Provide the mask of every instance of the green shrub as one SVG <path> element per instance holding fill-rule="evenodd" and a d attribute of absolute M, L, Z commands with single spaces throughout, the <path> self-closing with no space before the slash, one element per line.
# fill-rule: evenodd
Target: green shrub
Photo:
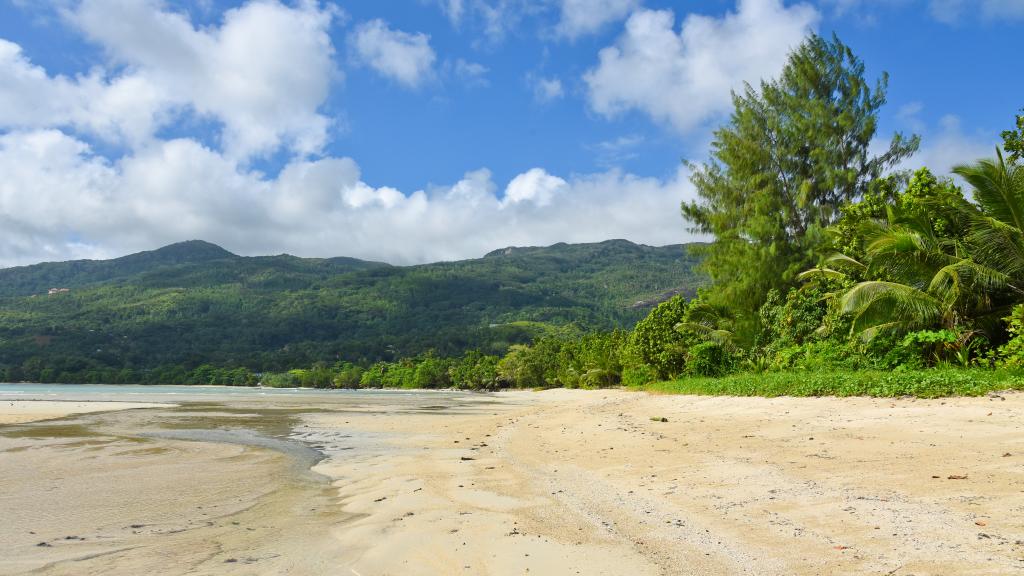
<path fill-rule="evenodd" d="M 298 387 L 298 379 L 290 372 L 286 372 L 284 373 L 263 373 L 261 380 L 261 384 L 268 387 L 283 388 Z"/>
<path fill-rule="evenodd" d="M 686 319 L 687 301 L 681 296 L 676 296 L 657 306 L 642 320 L 637 324 L 629 339 L 628 353 L 637 359 L 638 363 L 652 367 L 663 380 L 683 373 L 686 360 L 687 346 L 686 337 L 675 328 Z"/>
<path fill-rule="evenodd" d="M 711 341 L 707 341 L 695 345 L 689 348 L 686 363 L 687 372 L 692 375 L 703 376 L 724 376 L 735 369 L 736 359 L 722 344 Z"/>
<path fill-rule="evenodd" d="M 639 387 L 659 380 L 657 372 L 653 367 L 642 364 L 627 367 L 623 370 L 622 377 L 622 384 L 629 387 Z"/>
<path fill-rule="evenodd" d="M 1019 368 L 1024 367 L 1024 305 L 1020 304 L 1013 307 L 1011 315 L 1004 319 L 1008 322 L 1007 330 L 1011 337 L 1003 346 L 999 347 L 996 354 L 999 364 L 1006 367 Z"/>
<path fill-rule="evenodd" d="M 952 364 L 967 367 L 979 356 L 986 342 L 985 338 L 975 331 L 956 331 L 948 329 L 939 330 L 924 330 L 907 333 L 904 337 L 901 346 L 907 349 L 912 355 L 916 355 L 923 363 L 931 365 L 944 364 Z"/>
<path fill-rule="evenodd" d="M 495 389 L 498 384 L 498 373 L 497 368 L 499 357 L 491 355 L 485 355 L 478 351 L 470 351 L 460 359 L 452 363 L 449 369 L 449 377 L 452 386 L 463 389 Z"/>
<path fill-rule="evenodd" d="M 976 396 L 999 390 L 1024 390 L 1024 377 L 1015 371 L 1000 370 L 951 368 L 892 371 L 871 370 L 849 371 L 840 370 L 826 371 L 801 371 L 771 372 L 762 374 L 742 373 L 719 378 L 689 377 L 673 381 L 652 383 L 642 388 L 652 391 L 686 394 L 750 396 L 863 396 L 886 397 L 913 396 L 924 398 L 952 396 Z"/>
<path fill-rule="evenodd" d="M 343 362 L 336 365 L 336 371 L 332 379 L 332 383 L 335 388 L 350 388 L 352 389 L 359 388 L 362 375 L 364 371 L 361 367 L 348 362 Z"/>

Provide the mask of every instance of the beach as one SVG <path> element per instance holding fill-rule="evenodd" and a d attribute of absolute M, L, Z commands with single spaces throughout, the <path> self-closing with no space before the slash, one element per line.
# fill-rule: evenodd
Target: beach
<path fill-rule="evenodd" d="M 61 418 L 69 415 L 126 409 L 159 407 L 162 405 L 150 403 L 89 401 L 51 401 L 43 400 L 21 401 L 9 400 L 0 405 L 0 425 L 7 424 L 16 424 Z"/>
<path fill-rule="evenodd" d="M 166 402 L 142 395 L 135 404 L 37 422 L 0 426 L 0 500 L 6 521 L 0 527 L 0 573 L 91 574 L 602 574 L 1019 574 L 1024 568 L 1024 394 L 934 400 L 842 398 L 753 398 L 664 396 L 618 390 L 466 393 L 345 393 L 177 396 Z M 0 418 L 9 418 L 11 402 L 0 402 Z"/>

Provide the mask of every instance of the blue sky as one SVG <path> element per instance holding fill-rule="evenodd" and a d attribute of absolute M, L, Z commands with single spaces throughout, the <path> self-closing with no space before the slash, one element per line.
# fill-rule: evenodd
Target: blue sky
<path fill-rule="evenodd" d="M 729 113 L 729 90 L 778 72 L 789 49 L 808 33 L 837 34 L 867 63 L 869 77 L 890 73 L 889 103 L 883 112 L 880 136 L 899 130 L 923 135 L 922 151 L 907 166 L 928 165 L 938 171 L 991 152 L 1024 100 L 1018 38 L 1024 30 L 1024 0 L 699 0 L 434 0 L 333 2 L 60 0 L 50 3 L 4 0 L 0 4 L 0 170 L 9 176 L 0 186 L 0 266 L 79 257 L 108 257 L 190 238 L 204 238 L 244 254 L 288 252 L 306 256 L 350 255 L 403 263 L 470 257 L 507 245 L 626 238 L 655 245 L 694 239 L 677 213 L 679 202 L 694 195 L 679 159 L 703 160 L 711 132 Z"/>

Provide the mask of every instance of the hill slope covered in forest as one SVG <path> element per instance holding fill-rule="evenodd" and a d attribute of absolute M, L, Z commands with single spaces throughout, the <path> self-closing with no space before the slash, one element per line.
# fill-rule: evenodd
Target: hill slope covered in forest
<path fill-rule="evenodd" d="M 452 355 L 472 348 L 498 353 L 512 343 L 527 341 L 537 334 L 556 329 L 607 329 L 632 326 L 655 303 L 674 293 L 691 293 L 706 280 L 692 269 L 697 261 L 685 245 L 650 248 L 619 239 L 599 243 L 501 249 L 477 259 L 412 266 L 397 266 L 348 258 L 315 259 L 290 256 L 242 257 L 203 241 L 189 241 L 112 260 L 47 263 L 0 270 L 0 379 L 37 380 L 94 370 L 145 370 L 172 367 L 188 369 L 204 363 L 269 370 L 340 360 L 371 361 L 434 351 Z M 50 288 L 68 289 L 51 295 Z"/>

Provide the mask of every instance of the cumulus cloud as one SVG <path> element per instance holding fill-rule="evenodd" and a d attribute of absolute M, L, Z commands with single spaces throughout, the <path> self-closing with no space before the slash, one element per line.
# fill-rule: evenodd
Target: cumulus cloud
<path fill-rule="evenodd" d="M 0 240 L 0 267 L 50 259 L 112 256 L 190 238 L 203 238 L 247 254 L 289 252 L 312 256 L 350 255 L 406 263 L 473 257 L 507 245 L 535 245 L 566 241 L 598 241 L 617 236 L 653 244 L 675 243 L 688 238 L 678 211 L 679 202 L 694 195 L 684 169 L 668 180 L 638 177 L 615 170 L 564 179 L 536 167 L 516 176 L 500 191 L 488 170 L 471 171 L 455 184 L 405 193 L 390 187 L 375 187 L 362 181 L 358 165 L 348 157 L 292 161 L 274 178 L 247 170 L 189 138 L 170 140 L 112 163 L 94 154 L 88 145 L 55 129 L 8 133 L 0 137 L 0 219 L 6 232 Z"/>
<path fill-rule="evenodd" d="M 554 175 L 539 167 L 528 167 L 505 183 L 497 183 L 486 168 L 468 172 L 454 184 L 407 191 L 365 182 L 355 159 L 322 155 L 330 120 L 319 112 L 335 75 L 328 29 L 336 13 L 311 0 L 287 6 L 274 0 L 256 1 L 228 11 L 213 25 L 200 27 L 156 0 L 83 0 L 62 16 L 105 51 L 104 65 L 73 77 L 54 74 L 31 61 L 18 44 L 0 41 L 0 267 L 56 259 L 110 257 L 192 238 L 206 239 L 243 254 L 290 252 L 305 256 L 349 255 L 404 264 L 475 256 L 500 247 L 603 240 L 614 236 L 658 245 L 688 240 L 677 206 L 694 194 L 684 169 L 666 178 L 643 178 L 614 169 L 590 175 Z M 369 65 L 392 70 L 396 82 L 418 86 L 435 64 L 426 38 L 370 23 L 358 29 L 378 34 L 367 50 Z M 195 136 L 166 139 L 161 129 L 197 118 L 209 121 L 221 138 L 203 143 Z M 430 50 L 431 57 L 412 57 L 412 68 L 380 46 L 393 39 L 406 48 Z M 254 169 L 252 158 L 278 151 L 284 165 L 275 173 Z M 482 65 L 456 60 L 451 71 L 467 80 L 483 76 Z M 121 144 L 114 156 L 98 137 Z"/>
<path fill-rule="evenodd" d="M 63 76 L 49 76 L 45 70 L 33 64 L 18 45 L 0 38 L 0 128 L 33 128 L 59 126 L 68 126 L 80 131 L 86 131 L 112 142 L 126 142 L 131 145 L 136 145 L 149 139 L 165 118 L 162 112 L 170 103 L 166 95 L 147 78 L 137 75 L 107 79 L 100 69 L 74 78 Z"/>
<path fill-rule="evenodd" d="M 103 71 L 75 81 L 80 86 L 106 88 L 99 104 L 79 104 L 102 118 L 123 117 L 123 110 L 135 110 L 134 120 L 108 122 L 136 139 L 172 117 L 170 108 L 191 111 L 222 124 L 221 144 L 231 157 L 239 158 L 270 153 L 283 146 L 302 154 L 318 152 L 325 143 L 330 120 L 317 111 L 328 95 L 332 78 L 340 77 L 332 64 L 333 49 L 328 32 L 336 11 L 308 1 L 291 8 L 276 1 L 252 2 L 226 12 L 219 27 L 197 29 L 185 14 L 170 11 L 154 0 L 85 0 L 65 14 L 65 19 L 104 49 L 112 66 L 124 71 L 105 80 Z"/>
<path fill-rule="evenodd" d="M 562 178 L 551 175 L 539 168 L 534 168 L 513 178 L 507 186 L 502 206 L 509 206 L 522 203 L 532 203 L 539 207 L 549 206 L 559 193 L 564 193 L 568 187 L 568 183 Z"/>
<path fill-rule="evenodd" d="M 429 43 L 429 37 L 422 33 L 410 33 L 392 29 L 382 20 L 376 19 L 359 25 L 351 37 L 351 42 L 358 60 L 381 74 L 409 88 L 416 88 L 432 77 L 436 55 Z"/>
<path fill-rule="evenodd" d="M 596 112 L 610 118 L 629 110 L 641 110 L 657 121 L 669 122 L 678 132 L 688 132 L 709 118 L 726 112 L 731 108 L 730 90 L 740 87 L 744 81 L 755 82 L 762 78 L 776 75 L 785 63 L 789 51 L 797 46 L 818 21 L 819 13 L 807 4 L 784 5 L 780 0 L 739 0 L 736 11 L 719 18 L 690 14 L 683 22 L 679 33 L 674 32 L 674 14 L 670 11 L 639 10 L 627 20 L 625 32 L 614 45 L 600 50 L 599 64 L 585 74 L 590 106 Z"/>
<path fill-rule="evenodd" d="M 640 5 L 640 0 L 561 0 L 561 16 L 555 30 L 560 36 L 570 39 L 575 39 L 581 36 L 598 32 L 607 24 L 621 20 Z"/>

